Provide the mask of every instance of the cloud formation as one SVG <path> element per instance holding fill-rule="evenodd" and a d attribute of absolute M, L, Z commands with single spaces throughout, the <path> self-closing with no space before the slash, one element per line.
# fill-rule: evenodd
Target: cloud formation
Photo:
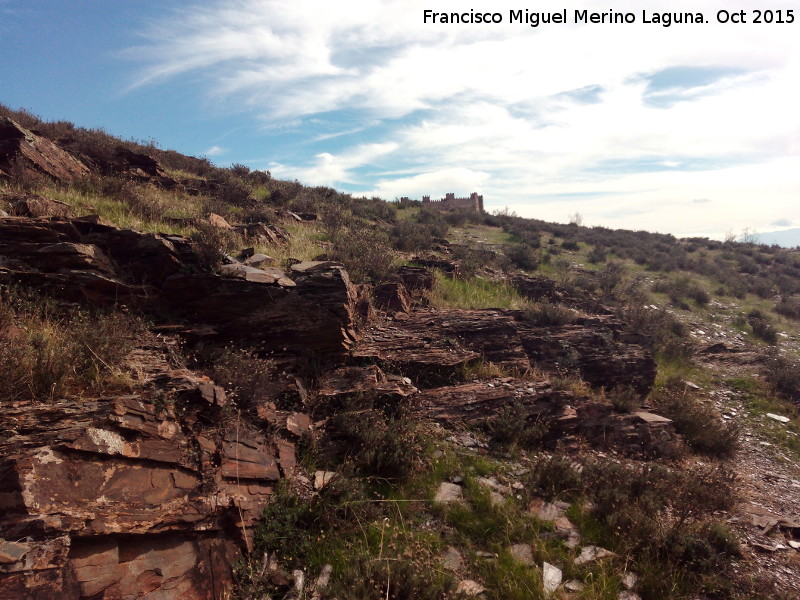
<path fill-rule="evenodd" d="M 800 182 L 798 91 L 800 48 L 791 26 L 674 25 L 669 28 L 639 23 L 624 25 L 423 25 L 421 12 L 430 5 L 420 0 L 353 0 L 332 4 L 317 0 L 237 0 L 179 9 L 144 32 L 145 44 L 131 52 L 146 61 L 132 86 L 163 85 L 187 76 L 206 81 L 209 95 L 233 107 L 243 107 L 265 126 L 265 138 L 276 124 L 293 123 L 298 145 L 308 144 L 307 157 L 295 146 L 288 161 L 273 151 L 269 167 L 277 175 L 384 197 L 481 191 L 489 208 L 508 206 L 523 215 L 563 221 L 577 209 L 589 224 L 700 234 L 719 234 L 729 228 L 761 227 L 779 217 L 797 219 Z M 713 20 L 718 4 L 699 0 L 688 8 Z M 613 8 L 641 15 L 641 3 L 623 1 Z M 462 2 L 438 2 L 436 11 L 464 10 Z M 505 15 L 519 3 L 499 2 L 490 6 Z M 607 3 L 587 0 L 584 9 L 608 11 Z M 537 11 L 561 10 L 561 3 L 542 2 Z M 781 0 L 773 8 L 792 8 Z"/>

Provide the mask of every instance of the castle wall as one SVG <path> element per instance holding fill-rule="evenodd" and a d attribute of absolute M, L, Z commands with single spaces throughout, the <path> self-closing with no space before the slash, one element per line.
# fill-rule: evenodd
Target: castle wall
<path fill-rule="evenodd" d="M 483 212 L 483 196 L 473 192 L 469 197 L 456 198 L 453 193 L 447 193 L 443 199 L 437 200 L 431 200 L 429 196 L 423 196 L 422 203 L 425 206 L 439 210 L 463 210 L 480 213 Z"/>

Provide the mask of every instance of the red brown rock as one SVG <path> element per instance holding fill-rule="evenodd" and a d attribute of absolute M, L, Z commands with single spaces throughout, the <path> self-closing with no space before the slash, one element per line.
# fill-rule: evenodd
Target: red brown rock
<path fill-rule="evenodd" d="M 76 216 L 72 208 L 67 203 L 37 195 L 23 195 L 21 196 L 7 196 L 4 198 L 9 204 L 16 215 L 28 217 L 43 217 L 48 216 L 65 217 L 67 218 Z"/>
<path fill-rule="evenodd" d="M 384 311 L 401 312 L 407 313 L 411 311 L 411 299 L 405 287 L 402 283 L 385 283 L 374 288 L 375 305 Z"/>
<path fill-rule="evenodd" d="M 515 326 L 532 365 L 546 370 L 559 371 L 577 371 L 583 379 L 592 385 L 611 389 L 618 386 L 630 386 L 644 397 L 652 388 L 656 373 L 656 363 L 649 349 L 637 343 L 629 343 L 617 328 L 608 325 L 601 319 L 587 320 L 582 324 L 550 326 L 533 326 L 520 318 Z"/>
<path fill-rule="evenodd" d="M 357 357 L 376 359 L 387 365 L 394 365 L 420 385 L 440 384 L 457 381 L 466 366 L 481 359 L 499 364 L 509 369 L 523 372 L 530 369 L 530 364 L 522 346 L 513 319 L 502 311 L 489 309 L 465 311 L 456 310 L 448 311 L 422 310 L 410 314 L 408 319 L 385 327 L 375 327 L 367 331 L 356 352 Z"/>
<path fill-rule="evenodd" d="M 16 167 L 34 173 L 47 175 L 59 181 L 70 182 L 89 175 L 89 169 L 85 164 L 48 139 L 38 135 L 20 125 L 8 117 L 0 117 L 0 168 L 7 173 L 12 171 L 12 164 L 16 163 Z"/>
<path fill-rule="evenodd" d="M 50 598 L 62 600 L 135 598 L 145 596 L 194 600 L 222 600 L 231 591 L 231 568 L 237 552 L 252 540 L 252 531 L 282 471 L 291 472 L 296 464 L 293 444 L 287 440 L 272 440 L 243 421 L 230 421 L 222 431 L 214 424 L 225 401 L 224 392 L 210 380 L 185 369 L 172 369 L 159 349 L 143 349 L 132 353 L 128 360 L 140 379 L 133 395 L 45 404 L 26 402 L 3 407 L 0 420 L 5 435 L 0 442 L 0 591 L 20 600 Z"/>

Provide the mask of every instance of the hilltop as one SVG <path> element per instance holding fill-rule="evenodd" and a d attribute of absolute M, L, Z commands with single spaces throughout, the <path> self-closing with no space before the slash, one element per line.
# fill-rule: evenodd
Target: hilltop
<path fill-rule="evenodd" d="M 240 164 L 220 169 L 204 159 L 0 107 L 0 507 L 0 596 L 31 599 L 204 598 L 577 598 L 584 599 L 795 598 L 800 592 L 800 466 L 800 374 L 800 252 L 777 246 L 580 226 L 475 211 L 441 210 L 407 199 L 395 203 L 282 180 Z"/>

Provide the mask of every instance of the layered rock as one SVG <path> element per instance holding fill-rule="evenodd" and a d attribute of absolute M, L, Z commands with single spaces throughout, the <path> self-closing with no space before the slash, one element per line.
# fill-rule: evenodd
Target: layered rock
<path fill-rule="evenodd" d="M 546 425 L 542 434 L 543 441 L 564 445 L 571 440 L 582 440 L 596 447 L 613 448 L 637 456 L 674 456 L 683 450 L 683 444 L 670 419 L 645 411 L 631 413 L 614 413 L 612 405 L 578 396 L 571 391 L 554 388 L 548 380 L 532 381 L 510 378 L 503 378 L 424 390 L 415 397 L 415 409 L 420 417 L 432 419 L 456 430 L 464 426 L 489 426 L 498 419 L 508 419 L 510 409 L 515 420 L 535 426 Z"/>
<path fill-rule="evenodd" d="M 553 372 L 577 372 L 593 386 L 609 388 L 629 385 L 642 395 L 649 392 L 655 379 L 656 363 L 646 347 L 626 338 L 621 325 L 608 318 L 585 319 L 581 324 L 554 326 L 536 326 L 526 322 L 520 312 L 487 309 L 483 310 L 420 310 L 393 324 L 373 327 L 364 336 L 356 351 L 356 357 L 368 358 L 398 369 L 422 385 L 434 385 L 455 381 L 469 364 L 481 360 L 493 363 L 510 371 L 525 372 L 534 367 Z"/>
<path fill-rule="evenodd" d="M 98 217 L 73 219 L 0 217 L 0 281 L 18 282 L 43 288 L 71 301 L 87 300 L 103 304 L 131 303 L 166 308 L 206 330 L 209 337 L 222 343 L 237 341 L 270 353 L 301 349 L 305 352 L 334 355 L 346 352 L 357 338 L 354 323 L 356 292 L 341 264 L 328 262 L 305 262 L 292 266 L 291 276 L 274 267 L 257 268 L 237 263 L 223 267 L 221 274 L 201 272 L 198 258 L 190 241 L 179 236 L 144 233 L 118 228 Z"/>
<path fill-rule="evenodd" d="M 43 174 L 51 177 L 59 181 L 70 182 L 89 175 L 89 167 L 53 142 L 23 127 L 8 117 L 0 117 L 0 170 L 9 173 L 16 169 L 21 169 L 36 174 Z"/>
<path fill-rule="evenodd" d="M 140 597 L 220 600 L 230 591 L 232 562 L 237 551 L 249 545 L 254 527 L 277 479 L 294 471 L 296 461 L 291 438 L 276 439 L 265 436 L 242 419 L 220 418 L 227 399 L 223 390 L 208 379 L 182 369 L 171 369 L 159 351 L 141 350 L 132 357 L 143 380 L 132 395 L 49 404 L 19 403 L 5 409 L 0 417 L 5 435 L 0 444 L 2 458 L 0 485 L 0 589 L 13 591 L 17 599 L 47 598 L 105 600 Z"/>
<path fill-rule="evenodd" d="M 526 353 L 532 364 L 545 370 L 566 372 L 577 371 L 583 379 L 592 385 L 609 389 L 620 386 L 634 388 L 642 397 L 651 391 L 656 375 L 656 364 L 652 354 L 647 347 L 627 338 L 621 331 L 622 327 L 607 319 L 588 319 L 580 324 L 552 326 L 537 326 L 520 319 L 515 324 Z"/>

